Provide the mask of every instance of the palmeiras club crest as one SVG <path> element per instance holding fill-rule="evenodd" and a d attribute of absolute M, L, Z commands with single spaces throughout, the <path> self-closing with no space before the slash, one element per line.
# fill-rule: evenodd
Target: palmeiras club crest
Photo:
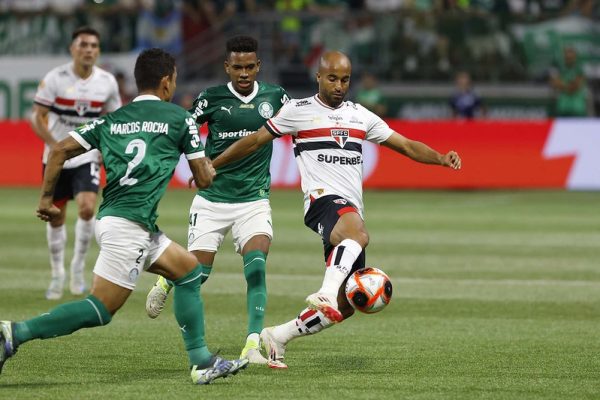
<path fill-rule="evenodd" d="M 274 112 L 273 106 L 268 102 L 261 102 L 258 107 L 258 111 L 261 116 L 266 119 L 268 119 L 272 117 Z"/>
<path fill-rule="evenodd" d="M 80 116 L 84 116 L 91 106 L 91 102 L 90 101 L 82 100 L 76 100 L 75 103 L 75 109 L 78 115 Z"/>
<path fill-rule="evenodd" d="M 336 142 L 343 148 L 348 139 L 349 135 L 349 130 L 347 129 L 331 129 L 331 135 Z"/>

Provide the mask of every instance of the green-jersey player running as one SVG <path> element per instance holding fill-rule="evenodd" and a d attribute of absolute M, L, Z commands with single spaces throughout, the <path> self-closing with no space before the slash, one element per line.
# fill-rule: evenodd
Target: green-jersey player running
<path fill-rule="evenodd" d="M 150 49 L 141 53 L 136 62 L 134 74 L 140 95 L 130 104 L 70 132 L 70 136 L 52 147 L 48 160 L 37 215 L 42 220 L 49 221 L 59 217 L 61 212 L 52 202 L 55 187 L 65 161 L 93 148 L 100 150 L 106 167 L 107 179 L 95 229 L 100 248 L 100 252 L 94 268 L 94 277 L 91 293 L 86 299 L 63 304 L 37 317 L 20 322 L 0 321 L 0 370 L 7 359 L 15 354 L 18 347 L 33 339 L 47 339 L 70 334 L 80 329 L 106 325 L 126 301 L 133 289 L 141 271 L 146 270 L 171 279 L 176 287 L 174 312 L 181 330 L 191 366 L 192 381 L 197 384 L 206 384 L 217 378 L 237 373 L 249 363 L 246 359 L 227 361 L 210 353 L 204 340 L 203 302 L 200 293 L 201 268 L 194 257 L 181 246 L 171 241 L 156 225 L 158 204 L 164 193 L 181 154 L 185 154 L 198 187 L 208 187 L 213 179 L 215 172 L 205 154 L 196 125 L 191 115 L 183 109 L 170 103 L 176 84 L 175 59 L 161 49 Z"/>
<path fill-rule="evenodd" d="M 266 364 L 268 360 L 260 354 L 259 335 L 263 327 L 267 296 L 265 275 L 266 260 L 273 234 L 271 212 L 269 200 L 270 184 L 270 166 L 272 146 L 265 146 L 260 150 L 237 162 L 218 170 L 213 184 L 207 189 L 199 189 L 190 208 L 188 239 L 188 250 L 194 254 L 202 266 L 203 282 L 209 277 L 215 256 L 227 233 L 231 230 L 236 251 L 242 255 L 247 288 L 248 329 L 246 343 L 239 358 L 246 358 L 252 363 Z M 257 40 L 247 36 L 236 36 L 226 42 L 225 71 L 231 80 L 228 84 L 209 88 L 199 95 L 191 111 L 199 124 L 207 122 L 209 133 L 206 143 L 207 157 L 215 158 L 236 141 L 254 132 L 276 113 L 289 98 L 283 87 L 255 81 L 260 68 L 260 61 L 257 56 Z M 147 296 L 146 311 L 151 318 L 156 318 L 162 310 L 172 284 L 160 277 Z"/>

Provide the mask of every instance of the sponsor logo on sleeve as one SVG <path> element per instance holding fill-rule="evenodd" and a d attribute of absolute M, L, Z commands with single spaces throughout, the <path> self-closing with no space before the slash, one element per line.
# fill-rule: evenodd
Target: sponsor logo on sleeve
<path fill-rule="evenodd" d="M 297 107 L 300 107 L 309 105 L 312 103 L 308 100 L 300 100 L 295 103 L 296 108 Z"/>

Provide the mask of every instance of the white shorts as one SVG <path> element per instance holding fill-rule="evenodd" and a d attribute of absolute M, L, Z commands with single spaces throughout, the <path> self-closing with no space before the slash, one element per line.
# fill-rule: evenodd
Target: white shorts
<path fill-rule="evenodd" d="M 227 233 L 231 230 L 236 251 L 240 253 L 247 242 L 254 236 L 263 234 L 272 239 L 273 235 L 271 211 L 270 205 L 267 199 L 241 203 L 222 203 L 212 202 L 196 194 L 191 207 L 188 234 L 188 251 L 198 250 L 212 252 L 217 252 Z"/>
<path fill-rule="evenodd" d="M 143 226 L 135 222 L 119 217 L 106 216 L 95 222 L 95 230 L 96 237 L 100 250 L 93 272 L 97 275 L 119 286 L 133 290 L 140 273 L 150 267 L 171 244 L 171 240 L 162 232 L 151 233 Z"/>

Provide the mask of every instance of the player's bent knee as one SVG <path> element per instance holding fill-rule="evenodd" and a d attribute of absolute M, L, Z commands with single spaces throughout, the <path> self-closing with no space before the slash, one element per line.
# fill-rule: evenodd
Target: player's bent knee
<path fill-rule="evenodd" d="M 360 231 L 358 235 L 358 240 L 356 240 L 361 246 L 363 249 L 367 247 L 369 243 L 370 237 L 369 239 L 369 234 L 365 231 Z"/>
<path fill-rule="evenodd" d="M 85 206 L 80 208 L 78 215 L 83 220 L 87 221 L 93 218 L 94 216 L 94 207 L 91 207 Z"/>

